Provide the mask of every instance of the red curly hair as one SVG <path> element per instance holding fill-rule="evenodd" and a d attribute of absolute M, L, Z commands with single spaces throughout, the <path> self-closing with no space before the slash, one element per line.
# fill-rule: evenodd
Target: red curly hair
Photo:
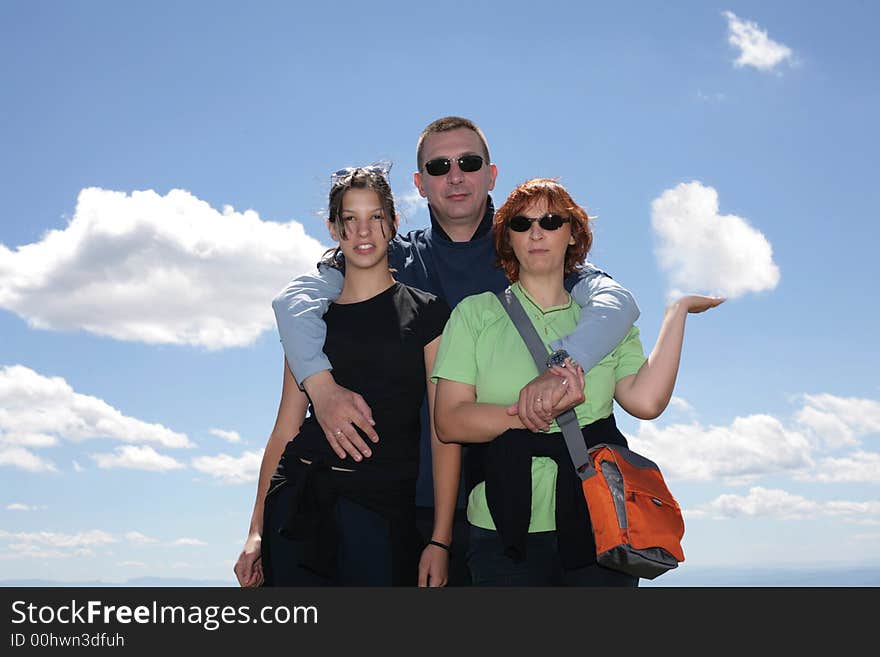
<path fill-rule="evenodd" d="M 508 222 L 513 217 L 519 214 L 527 207 L 543 200 L 547 207 L 547 212 L 570 217 L 571 234 L 576 243 L 567 247 L 564 264 L 564 276 L 568 275 L 580 268 L 591 247 L 593 238 L 589 218 L 585 210 L 574 201 L 568 192 L 556 179 L 542 178 L 535 178 L 522 183 L 512 191 L 502 206 L 496 211 L 493 222 L 493 234 L 497 256 L 496 265 L 503 268 L 508 279 L 512 283 L 519 279 L 519 263 L 510 244 Z"/>

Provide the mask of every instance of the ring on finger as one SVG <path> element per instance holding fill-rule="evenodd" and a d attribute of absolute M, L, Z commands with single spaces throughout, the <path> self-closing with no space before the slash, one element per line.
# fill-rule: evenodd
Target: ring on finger
<path fill-rule="evenodd" d="M 333 433 L 337 436 L 339 436 L 343 435 L 343 432 L 339 429 L 338 429 Z"/>

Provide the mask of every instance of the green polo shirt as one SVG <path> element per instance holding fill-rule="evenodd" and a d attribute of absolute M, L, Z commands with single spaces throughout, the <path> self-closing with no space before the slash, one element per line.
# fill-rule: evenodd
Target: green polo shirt
<path fill-rule="evenodd" d="M 475 386 L 476 402 L 505 405 L 516 403 L 521 389 L 538 375 L 538 370 L 524 342 L 495 293 L 487 292 L 463 299 L 453 310 L 444 330 L 432 375 L 434 381 L 441 378 Z M 574 408 L 581 427 L 612 414 L 614 390 L 617 381 L 638 371 L 645 359 L 637 328 L 633 327 L 621 343 L 585 375 L 585 402 Z M 550 354 L 549 343 L 570 334 L 574 330 L 580 315 L 580 307 L 570 299 L 563 305 L 542 309 L 518 282 L 511 286 Z M 555 531 L 555 491 L 557 466 L 549 457 L 532 457 L 532 506 L 529 532 Z M 486 501 L 485 484 L 480 482 L 469 494 L 467 512 L 469 523 L 493 531 L 495 526 Z M 554 420 L 548 433 L 548 439 L 563 440 L 559 427 Z"/>

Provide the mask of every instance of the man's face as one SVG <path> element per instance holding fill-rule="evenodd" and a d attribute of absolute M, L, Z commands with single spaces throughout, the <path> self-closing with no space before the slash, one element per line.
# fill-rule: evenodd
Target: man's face
<path fill-rule="evenodd" d="M 475 226 L 482 219 L 488 192 L 494 188 L 497 171 L 495 165 L 485 162 L 479 170 L 472 172 L 462 172 L 456 159 L 464 155 L 478 155 L 485 158 L 482 142 L 475 132 L 467 128 L 459 128 L 452 130 L 428 135 L 423 142 L 422 169 L 414 174 L 414 182 L 421 195 L 427 199 L 439 221 L 459 224 L 472 222 Z M 438 176 L 432 176 L 425 171 L 423 163 L 438 158 L 449 158 L 452 162 L 448 173 Z"/>

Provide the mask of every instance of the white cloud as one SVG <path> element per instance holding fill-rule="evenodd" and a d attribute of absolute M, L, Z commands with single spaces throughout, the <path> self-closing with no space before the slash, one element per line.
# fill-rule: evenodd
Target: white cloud
<path fill-rule="evenodd" d="M 73 470 L 78 473 L 83 472 L 85 469 L 75 460 L 73 460 L 72 463 Z"/>
<path fill-rule="evenodd" d="M 214 428 L 209 430 L 209 434 L 219 437 L 224 440 L 231 443 L 238 443 L 242 442 L 242 438 L 237 432 L 233 431 L 228 431 Z"/>
<path fill-rule="evenodd" d="M 0 541 L 8 543 L 3 547 L 8 551 L 4 554 L 0 552 L 0 558 L 54 558 L 87 557 L 95 556 L 95 549 L 104 549 L 104 554 L 111 554 L 105 548 L 122 540 L 132 544 L 144 546 L 148 545 L 177 547 L 182 546 L 192 546 L 199 547 L 208 545 L 204 541 L 194 538 L 186 537 L 167 542 L 161 542 L 154 538 L 137 531 L 127 532 L 120 538 L 101 530 L 93 530 L 71 534 L 48 532 L 10 532 L 0 529 Z M 141 562 L 132 561 L 119 564 L 124 565 L 138 566 Z"/>
<path fill-rule="evenodd" d="M 140 532 L 134 531 L 130 531 L 125 534 L 124 537 L 126 540 L 132 543 L 144 545 L 145 544 L 158 543 L 157 539 L 147 536 Z"/>
<path fill-rule="evenodd" d="M 105 469 L 122 468 L 158 472 L 162 472 L 185 468 L 183 464 L 171 457 L 160 454 L 149 446 L 131 446 L 127 445 L 116 448 L 115 453 L 100 453 L 91 455 L 97 464 L 99 468 Z"/>
<path fill-rule="evenodd" d="M 835 517 L 849 521 L 858 522 L 866 516 L 880 516 L 880 501 L 861 502 L 839 501 L 817 502 L 783 490 L 755 487 L 750 489 L 747 495 L 724 494 L 695 511 L 714 518 L 763 517 L 786 519 L 813 519 L 818 516 Z"/>
<path fill-rule="evenodd" d="M 858 443 L 851 428 L 844 419 L 839 417 L 832 413 L 825 412 L 808 405 L 798 411 L 796 415 L 797 422 L 804 428 L 805 432 L 819 444 L 834 448 L 857 445 Z"/>
<path fill-rule="evenodd" d="M 793 53 L 790 48 L 769 38 L 767 31 L 760 28 L 757 23 L 739 18 L 730 11 L 726 11 L 722 13 L 728 22 L 728 42 L 739 50 L 739 55 L 733 64 L 737 67 L 751 66 L 762 71 L 769 72 L 784 61 L 793 62 Z"/>
<path fill-rule="evenodd" d="M 746 484 L 768 475 L 785 474 L 797 481 L 827 483 L 880 483 L 880 453 L 863 449 L 837 454 L 829 451 L 861 444 L 859 438 L 880 432 L 880 401 L 862 398 L 846 398 L 825 393 L 802 396 L 803 404 L 793 415 L 794 422 L 785 422 L 766 414 L 738 417 L 728 426 L 704 426 L 698 422 L 661 425 L 655 422 L 641 422 L 636 435 L 628 437 L 631 448 L 658 462 L 666 477 L 685 480 L 708 481 L 722 478 L 729 484 Z M 669 406 L 694 411 L 685 400 L 673 397 Z"/>
<path fill-rule="evenodd" d="M 145 422 L 125 415 L 99 398 L 78 393 L 61 377 L 46 377 L 22 365 L 0 367 L 0 451 L 5 445 L 46 446 L 57 444 L 60 439 L 76 442 L 99 438 L 107 438 L 129 442 L 155 443 L 167 447 L 193 447 L 186 435 L 171 430 L 159 424 Z M 26 469 L 25 460 L 18 466 Z M 32 462 L 33 468 L 40 465 Z M 4 460 L 0 453 L 0 464 Z"/>
<path fill-rule="evenodd" d="M 136 531 L 129 531 L 123 536 L 126 540 L 132 543 L 140 545 L 146 545 L 150 544 L 157 545 L 164 545 L 176 547 L 179 546 L 205 546 L 207 543 L 199 539 L 187 537 L 180 538 L 166 543 L 162 542 L 155 538 L 148 536 Z"/>
<path fill-rule="evenodd" d="M 859 518 L 861 516 L 876 516 L 880 517 L 880 501 L 875 500 L 864 502 L 842 501 L 830 501 L 822 504 L 823 510 L 829 515 Z"/>
<path fill-rule="evenodd" d="M 123 561 L 117 563 L 118 566 L 125 567 L 143 568 L 147 566 L 144 562 L 136 561 Z"/>
<path fill-rule="evenodd" d="M 221 483 L 230 484 L 250 483 L 257 480 L 262 457 L 262 451 L 245 451 L 239 458 L 223 453 L 213 457 L 198 457 L 192 460 L 192 466 L 197 470 L 218 479 Z"/>
<path fill-rule="evenodd" d="M 0 443 L 13 444 L 30 448 L 43 448 L 56 446 L 59 442 L 57 438 L 53 436 L 45 434 L 33 433 L 25 431 L 13 431 L 4 434 L 0 434 Z M 5 414 L 5 409 L 0 409 L 0 415 Z M 0 372 L 1 377 L 3 372 Z"/>
<path fill-rule="evenodd" d="M 672 396 L 669 403 L 670 407 L 680 412 L 689 414 L 694 412 L 693 406 L 683 398 L 675 396 Z"/>
<path fill-rule="evenodd" d="M 795 478 L 804 481 L 815 481 L 825 483 L 880 483 L 880 453 L 863 451 L 857 451 L 847 456 L 836 458 L 825 458 L 820 460 L 811 472 L 794 473 Z"/>
<path fill-rule="evenodd" d="M 6 559 L 23 558 L 46 559 L 56 559 L 69 558 L 75 556 L 80 556 L 74 551 L 66 552 L 57 549 L 47 548 L 29 543 L 12 543 L 5 546 L 8 551 L 7 553 L 0 553 L 0 558 Z M 89 552 L 86 549 L 82 552 Z"/>
<path fill-rule="evenodd" d="M 109 533 L 99 530 L 92 530 L 70 534 L 50 532 L 22 532 L 12 533 L 0 529 L 0 540 L 15 540 L 21 543 L 44 545 L 59 548 L 83 548 L 98 547 L 118 542 L 118 540 Z"/>
<path fill-rule="evenodd" d="M 660 428 L 650 422 L 640 422 L 638 434 L 627 438 L 631 448 L 658 463 L 665 476 L 670 479 L 708 481 L 724 477 L 729 483 L 745 483 L 766 475 L 782 472 L 797 471 L 812 466 L 810 444 L 801 433 L 788 429 L 777 419 L 768 415 L 760 414 L 736 418 L 730 426 L 704 426 L 697 422 L 689 424 L 675 424 Z"/>
<path fill-rule="evenodd" d="M 652 226 L 658 241 L 656 252 L 660 266 L 669 276 L 671 285 L 670 296 L 677 296 L 683 292 L 706 292 L 735 298 L 745 294 L 775 288 L 780 278 L 779 269 L 773 261 L 771 245 L 762 233 L 750 225 L 747 220 L 735 215 L 720 215 L 717 190 L 694 180 L 666 190 L 652 202 Z"/>
<path fill-rule="evenodd" d="M 796 416 L 796 420 L 821 444 L 830 448 L 859 445 L 859 438 L 866 435 L 880 433 L 880 402 L 871 399 L 838 397 L 830 394 L 804 395 L 805 404 Z"/>
<path fill-rule="evenodd" d="M 714 102 L 719 102 L 724 101 L 726 97 L 724 93 L 719 92 L 711 93 L 705 93 L 701 91 L 697 91 L 696 98 L 701 101 L 709 103 Z"/>
<path fill-rule="evenodd" d="M 0 466 L 7 465 L 31 472 L 57 472 L 57 468 L 50 462 L 43 459 L 25 448 L 13 446 L 4 446 L 2 443 L 2 436 L 0 436 Z"/>
<path fill-rule="evenodd" d="M 270 301 L 293 275 L 312 270 L 325 247 L 305 233 L 302 224 L 264 221 L 252 209 L 240 213 L 227 206 L 220 212 L 185 190 L 172 190 L 164 197 L 151 190 L 126 193 L 88 187 L 80 191 L 74 216 L 65 229 L 49 231 L 40 241 L 12 249 L 0 244 L 0 306 L 25 318 L 32 327 L 60 330 L 83 330 L 117 339 L 145 342 L 196 345 L 214 349 L 251 344 L 262 332 L 275 326 Z"/>
<path fill-rule="evenodd" d="M 6 506 L 6 509 L 12 511 L 33 511 L 44 510 L 48 507 L 44 506 L 29 505 L 21 503 L 11 503 Z"/>
<path fill-rule="evenodd" d="M 427 199 L 421 196 L 417 189 L 413 186 L 409 191 L 403 194 L 395 196 L 395 206 L 403 221 L 411 221 L 417 216 L 423 213 L 427 215 L 428 209 Z"/>

